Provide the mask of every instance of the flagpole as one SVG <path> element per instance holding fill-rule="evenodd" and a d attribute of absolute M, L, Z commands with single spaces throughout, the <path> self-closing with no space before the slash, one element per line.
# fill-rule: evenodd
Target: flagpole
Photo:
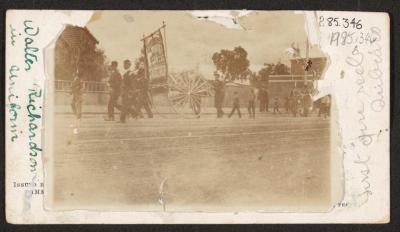
<path fill-rule="evenodd" d="M 166 73 L 166 77 L 168 80 L 168 62 L 167 64 L 168 57 L 167 46 L 166 31 L 166 25 L 164 20 L 163 23 L 163 24 L 161 28 L 163 28 L 164 35 L 163 39 L 164 37 L 164 49 L 165 57 Z"/>
<path fill-rule="evenodd" d="M 309 41 L 307 36 L 306 41 L 306 67 L 308 66 L 309 60 Z M 307 76 L 305 76 L 305 85 L 308 85 L 307 80 Z M 309 73 L 309 69 L 308 67 L 305 74 L 308 75 Z"/>
<path fill-rule="evenodd" d="M 164 29 L 165 30 L 166 25 L 164 21 L 163 20 L 163 25 L 157 29 L 152 33 L 147 36 L 143 36 L 142 40 L 141 38 L 142 41 L 149 37 L 153 36 L 155 32 L 157 32 L 159 30 Z"/>
<path fill-rule="evenodd" d="M 147 79 L 149 79 L 148 68 L 149 70 L 148 62 L 147 51 L 145 38 L 146 38 L 143 34 L 143 40 L 142 38 L 143 44 L 144 53 L 145 65 L 145 75 Z"/>

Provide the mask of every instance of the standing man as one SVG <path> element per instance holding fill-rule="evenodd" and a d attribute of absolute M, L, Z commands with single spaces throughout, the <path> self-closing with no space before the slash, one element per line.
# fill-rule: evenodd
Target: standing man
<path fill-rule="evenodd" d="M 290 96 L 286 96 L 288 97 L 285 97 L 285 104 L 284 102 L 285 106 L 286 113 L 289 113 L 290 105 Z"/>
<path fill-rule="evenodd" d="M 324 96 L 321 100 L 320 107 L 320 113 L 325 117 L 323 118 L 327 118 L 329 116 L 330 112 L 330 95 L 328 95 Z"/>
<path fill-rule="evenodd" d="M 137 113 L 137 115 L 139 118 L 143 118 L 142 112 L 141 111 L 141 107 L 139 102 L 140 98 L 139 93 L 141 90 L 141 84 L 139 78 L 139 76 L 133 72 L 132 72 L 131 76 L 131 80 L 130 84 L 131 88 L 130 93 L 130 99 L 132 108 L 136 109 Z"/>
<path fill-rule="evenodd" d="M 248 109 L 249 117 L 251 118 L 255 118 L 255 108 L 256 94 L 256 90 L 252 88 L 251 87 L 250 92 L 249 98 Z"/>
<path fill-rule="evenodd" d="M 110 78 L 108 82 L 110 87 L 110 98 L 108 104 L 108 118 L 104 119 L 107 121 L 114 121 L 114 108 L 116 108 L 120 111 L 122 111 L 122 107 L 118 104 L 118 100 L 120 96 L 121 92 L 122 77 L 117 68 L 118 64 L 116 61 L 112 61 L 111 66 L 111 73 Z"/>
<path fill-rule="evenodd" d="M 280 114 L 281 112 L 279 111 L 280 105 L 279 100 L 276 96 L 273 106 L 273 114 L 278 113 Z"/>
<path fill-rule="evenodd" d="M 136 80 L 135 84 L 139 85 L 136 89 L 138 90 L 137 97 L 137 110 L 140 115 L 142 114 L 140 109 L 144 108 L 148 117 L 149 118 L 153 118 L 153 114 L 151 110 L 150 104 L 149 91 L 149 81 L 145 74 L 144 65 L 143 61 L 142 63 L 141 61 L 137 74 L 136 75 Z"/>
<path fill-rule="evenodd" d="M 297 115 L 301 116 L 302 115 L 303 107 L 303 98 L 299 92 L 295 92 L 294 99 L 295 99 L 294 112 L 294 117 L 297 117 Z"/>
<path fill-rule="evenodd" d="M 132 82 L 133 74 L 131 70 L 130 71 L 131 63 L 128 59 L 124 61 L 124 65 L 125 73 L 123 74 L 122 85 L 122 110 L 120 118 L 121 123 L 125 123 L 126 121 L 126 116 L 129 114 L 136 118 L 138 115 L 136 109 L 132 108 L 133 104 L 133 96 L 134 98 L 132 91 Z"/>
<path fill-rule="evenodd" d="M 230 118 L 235 112 L 236 111 L 238 111 L 239 118 L 241 118 L 240 106 L 238 93 L 239 92 L 235 91 L 233 97 L 233 105 L 232 110 L 228 117 Z"/>
<path fill-rule="evenodd" d="M 294 117 L 298 116 L 297 115 L 297 104 L 298 106 L 297 99 L 297 93 L 295 88 L 293 88 L 290 93 L 289 100 L 290 98 L 289 105 L 291 110 Z"/>
<path fill-rule="evenodd" d="M 260 106 L 259 110 L 260 112 L 264 112 L 265 110 L 265 92 L 263 87 L 260 87 L 259 92 L 259 100 L 260 104 L 259 108 Z"/>
<path fill-rule="evenodd" d="M 265 89 L 264 92 L 264 98 L 265 104 L 264 108 L 266 112 L 269 112 L 269 94 L 268 89 Z"/>
<path fill-rule="evenodd" d="M 311 95 L 308 90 L 306 90 L 304 95 L 303 98 L 303 115 L 304 117 L 308 117 L 309 111 L 311 109 L 312 105 L 312 99 Z"/>
<path fill-rule="evenodd" d="M 220 80 L 220 76 L 219 74 L 215 72 L 214 75 L 215 79 L 214 86 L 215 91 L 214 104 L 217 111 L 217 118 L 219 118 L 223 117 L 224 113 L 222 109 L 223 104 L 225 95 L 224 86 L 225 85 L 224 81 Z"/>
<path fill-rule="evenodd" d="M 72 100 L 71 104 L 72 110 L 76 118 L 76 122 L 75 127 L 73 131 L 74 135 L 78 133 L 78 128 L 80 127 L 80 123 L 82 114 L 82 103 L 83 99 L 82 97 L 84 88 L 84 84 L 82 80 L 80 79 L 78 71 L 77 71 L 71 84 L 71 90 Z"/>

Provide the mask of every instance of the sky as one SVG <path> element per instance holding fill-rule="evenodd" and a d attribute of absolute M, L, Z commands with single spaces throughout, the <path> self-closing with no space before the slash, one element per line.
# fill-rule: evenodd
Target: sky
<path fill-rule="evenodd" d="M 302 53 L 305 57 L 306 36 L 304 16 L 300 14 L 296 14 L 292 11 L 257 11 L 240 18 L 240 23 L 246 29 L 237 29 L 227 28 L 217 22 L 198 20 L 188 11 L 102 11 L 97 13 L 86 26 L 99 42 L 98 47 L 104 50 L 108 60 L 117 60 L 121 68 L 122 61 L 126 59 L 135 60 L 140 54 L 140 50 L 143 46 L 142 37 L 151 33 L 162 25 L 163 20 L 166 24 L 167 57 L 169 70 L 176 71 L 193 69 L 199 66 L 213 69 L 212 54 L 222 49 L 232 49 L 237 46 L 242 46 L 247 52 L 251 71 L 258 71 L 266 63 L 281 61 L 287 64 L 289 56 L 285 54 L 285 50 L 294 42 L 300 47 Z M 315 47 L 310 49 L 310 56 L 321 56 L 319 49 Z"/>

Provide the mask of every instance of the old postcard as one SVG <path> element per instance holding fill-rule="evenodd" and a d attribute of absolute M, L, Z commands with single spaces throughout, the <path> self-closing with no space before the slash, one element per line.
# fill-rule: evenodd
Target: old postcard
<path fill-rule="evenodd" d="M 6 21 L 6 214 L 8 222 L 21 224 L 34 223 L 385 223 L 390 220 L 389 169 L 390 48 L 389 16 L 385 13 L 363 12 L 293 11 L 107 11 L 8 10 Z"/>

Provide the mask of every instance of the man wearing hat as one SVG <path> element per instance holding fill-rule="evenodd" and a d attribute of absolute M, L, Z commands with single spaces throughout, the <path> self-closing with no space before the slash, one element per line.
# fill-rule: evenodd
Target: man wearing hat
<path fill-rule="evenodd" d="M 131 65 L 131 63 L 128 59 L 124 61 L 124 65 L 125 73 L 123 74 L 122 81 L 122 96 L 121 94 L 122 100 L 122 110 L 120 118 L 121 123 L 125 123 L 126 121 L 126 117 L 129 113 L 130 114 L 135 118 L 139 115 L 138 114 L 135 108 L 131 108 L 133 107 L 133 101 L 132 84 L 133 73 L 130 69 Z"/>
<path fill-rule="evenodd" d="M 143 62 L 140 62 L 138 70 L 136 76 L 136 82 L 135 82 L 137 86 L 136 89 L 138 90 L 137 95 L 137 110 L 139 115 L 141 115 L 141 109 L 144 108 L 148 117 L 149 118 L 153 118 L 153 114 L 150 107 L 149 90 L 149 81 L 145 74 L 145 67 Z"/>
<path fill-rule="evenodd" d="M 224 86 L 225 85 L 224 81 L 220 80 L 220 76 L 216 71 L 214 74 L 215 79 L 214 86 L 215 91 L 214 102 L 215 107 L 217 110 L 217 117 L 220 118 L 224 115 L 222 108 L 225 95 Z"/>
<path fill-rule="evenodd" d="M 114 121 L 114 108 L 116 108 L 121 111 L 122 111 L 122 107 L 118 104 L 118 100 L 120 96 L 121 92 L 122 77 L 117 68 L 118 64 L 117 61 L 112 61 L 111 66 L 111 73 L 109 81 L 110 91 L 110 98 L 108 104 L 108 116 L 107 121 Z"/>

